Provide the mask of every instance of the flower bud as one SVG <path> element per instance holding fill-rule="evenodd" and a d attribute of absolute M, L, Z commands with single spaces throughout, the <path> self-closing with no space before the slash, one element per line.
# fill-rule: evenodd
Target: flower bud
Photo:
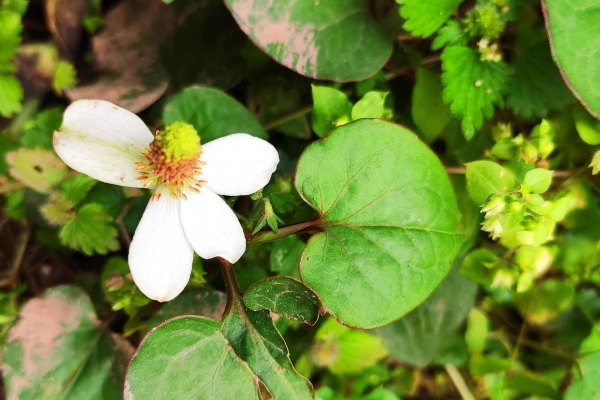
<path fill-rule="evenodd" d="M 536 217 L 532 215 L 526 215 L 521 222 L 521 225 L 525 230 L 530 231 L 536 230 L 539 224 L 539 219 Z"/>
<path fill-rule="evenodd" d="M 521 158 L 524 163 L 529 164 L 534 163 L 539 157 L 538 149 L 534 146 L 528 143 L 521 147 Z"/>
<path fill-rule="evenodd" d="M 521 200 L 513 200 L 510 204 L 507 211 L 512 213 L 520 211 L 521 209 L 524 205 Z"/>
<path fill-rule="evenodd" d="M 505 208 L 506 204 L 505 200 L 503 195 L 495 195 L 490 197 L 488 201 L 485 203 L 480 212 L 482 213 L 486 213 L 486 217 L 490 217 L 499 213 Z"/>
<path fill-rule="evenodd" d="M 499 219 L 497 215 L 496 215 L 486 218 L 482 224 L 482 230 L 490 233 L 490 236 L 494 239 L 498 238 L 503 231 L 503 229 Z"/>
<path fill-rule="evenodd" d="M 496 272 L 491 285 L 492 287 L 509 288 L 515 283 L 515 279 L 511 272 L 506 270 L 501 269 Z"/>
<path fill-rule="evenodd" d="M 524 138 L 522 134 L 519 134 L 512 140 L 515 145 L 519 146 L 523 144 L 524 142 Z"/>

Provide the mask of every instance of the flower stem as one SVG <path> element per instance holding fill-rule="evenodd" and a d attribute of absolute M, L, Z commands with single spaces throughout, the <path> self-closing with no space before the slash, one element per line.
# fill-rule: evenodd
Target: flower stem
<path fill-rule="evenodd" d="M 220 263 L 221 271 L 223 275 L 227 297 L 227 301 L 225 309 L 223 313 L 223 318 L 230 314 L 231 310 L 235 303 L 241 302 L 241 295 L 240 291 L 232 264 L 228 261 L 220 257 L 217 257 Z"/>
<path fill-rule="evenodd" d="M 277 232 L 269 231 L 262 231 L 255 234 L 248 234 L 246 238 L 247 239 L 247 243 L 252 244 L 263 243 L 276 240 L 292 234 L 297 233 L 308 228 L 318 226 L 323 222 L 319 219 L 317 219 L 280 228 Z"/>
<path fill-rule="evenodd" d="M 445 367 L 446 370 L 453 383 L 459 392 L 463 400 L 474 400 L 475 398 L 470 391 L 467 385 L 462 376 L 455 366 L 451 364 L 447 364 Z"/>

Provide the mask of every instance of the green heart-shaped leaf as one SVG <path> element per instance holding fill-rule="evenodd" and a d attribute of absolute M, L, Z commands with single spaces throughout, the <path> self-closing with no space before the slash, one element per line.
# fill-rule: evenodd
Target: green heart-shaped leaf
<path fill-rule="evenodd" d="M 596 23 L 600 10 L 600 4 L 595 0 L 543 0 L 542 4 L 553 55 L 555 61 L 562 73 L 563 78 L 573 93 L 596 118 L 600 118 L 600 54 L 597 50 L 600 45 L 600 24 Z"/>
<path fill-rule="evenodd" d="M 364 119 L 336 128 L 327 138 L 313 143 L 303 152 L 298 164 L 295 184 L 300 194 L 319 214 L 321 231 L 309 239 L 300 264 L 301 278 L 320 295 L 325 308 L 341 322 L 355 327 L 372 328 L 381 326 L 401 317 L 420 303 L 430 294 L 446 275 L 463 239 L 460 215 L 452 186 L 439 160 L 413 133 L 402 127 L 385 121 Z"/>
<path fill-rule="evenodd" d="M 154 398 L 163 399 L 205 399 L 209 400 L 218 399 L 228 400 L 233 399 L 260 399 L 257 384 L 248 366 L 239 359 L 219 329 L 221 323 L 204 317 L 194 316 L 185 316 L 172 319 L 152 330 L 146 337 L 132 358 L 126 377 L 125 400 Z"/>
<path fill-rule="evenodd" d="M 474 297 L 476 293 L 477 285 L 464 277 L 456 269 L 450 272 L 446 278 L 427 300 L 401 319 L 378 330 L 377 333 L 381 338 L 393 357 L 419 367 L 423 367 L 432 362 L 449 333 L 457 327 L 464 319 L 473 306 Z"/>
<path fill-rule="evenodd" d="M 365 79 L 376 73 L 385 63 L 391 55 L 392 45 L 374 21 L 367 17 L 364 0 L 328 1 L 282 0 L 268 2 L 252 0 L 224 0 L 240 27 L 256 45 L 281 64 L 303 75 L 313 78 L 341 81 L 356 81 Z"/>

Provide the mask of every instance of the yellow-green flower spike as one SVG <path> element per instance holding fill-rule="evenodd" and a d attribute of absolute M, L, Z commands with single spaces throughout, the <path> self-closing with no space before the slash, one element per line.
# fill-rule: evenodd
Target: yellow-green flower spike
<path fill-rule="evenodd" d="M 156 135 L 155 141 L 160 142 L 163 154 L 169 160 L 187 160 L 199 157 L 200 147 L 200 138 L 197 132 L 193 126 L 189 124 L 181 122 L 176 122 L 169 125 L 161 132 Z"/>

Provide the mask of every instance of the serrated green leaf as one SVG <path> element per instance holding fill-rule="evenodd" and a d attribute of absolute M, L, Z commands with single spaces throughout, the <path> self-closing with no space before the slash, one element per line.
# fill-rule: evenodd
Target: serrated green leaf
<path fill-rule="evenodd" d="M 90 190 L 95 186 L 98 181 L 83 174 L 79 174 L 72 178 L 66 180 L 62 183 L 61 187 L 61 191 L 73 205 L 79 204 L 87 195 Z"/>
<path fill-rule="evenodd" d="M 553 58 L 561 71 L 563 78 L 571 91 L 596 118 L 600 118 L 600 54 L 596 51 L 600 43 L 600 24 L 596 23 L 600 5 L 596 0 L 579 0 L 575 2 L 568 0 L 542 0 L 542 7 L 546 21 L 546 26 L 550 40 Z"/>
<path fill-rule="evenodd" d="M 83 290 L 74 286 L 57 286 L 48 290 L 41 296 L 28 301 L 20 312 L 18 322 L 10 331 L 3 368 L 9 399 L 23 399 L 40 400 L 53 399 L 76 400 L 81 399 L 98 400 L 117 399 L 121 398 L 123 389 L 123 377 L 127 363 L 133 351 L 131 346 L 125 339 L 100 327 L 92 302 Z"/>
<path fill-rule="evenodd" d="M 466 164 L 466 170 L 467 188 L 469 193 L 475 204 L 482 206 L 491 194 L 504 194 L 514 188 L 514 179 L 512 173 L 498 164 L 490 161 L 481 160 Z"/>
<path fill-rule="evenodd" d="M 429 364 L 435 357 L 447 334 L 456 328 L 463 320 L 473 305 L 477 285 L 469 281 L 454 269 L 436 289 L 428 299 L 400 320 L 377 330 L 377 335 L 383 339 L 383 343 L 389 350 L 391 355 L 397 359 L 419 367 L 423 367 Z"/>
<path fill-rule="evenodd" d="M 145 296 L 134 283 L 127 261 L 123 257 L 116 256 L 109 259 L 104 266 L 101 277 L 102 287 L 104 294 L 113 306 L 113 310 L 117 310 L 124 309 L 130 316 L 134 315 L 140 307 L 150 302 L 150 299 Z"/>
<path fill-rule="evenodd" d="M 528 186 L 532 193 L 540 194 L 546 192 L 549 188 L 552 182 L 553 172 L 545 169 L 537 168 L 527 172 L 524 178 L 524 184 Z"/>
<path fill-rule="evenodd" d="M 112 218 L 105 214 L 104 208 L 100 204 L 94 203 L 89 203 L 78 209 L 75 217 L 69 221 L 61 228 L 59 236 L 62 243 L 78 250 L 90 256 L 95 253 L 104 254 L 110 251 L 114 251 L 119 249 L 119 243 L 117 239 L 118 233 L 116 228 L 111 224 Z"/>
<path fill-rule="evenodd" d="M 317 295 L 309 288 L 301 282 L 289 277 L 272 277 L 253 284 L 244 295 L 244 302 L 247 307 L 254 311 L 269 310 L 288 319 L 305 323 L 312 326 L 318 321 L 321 303 Z"/>
<path fill-rule="evenodd" d="M 51 150 L 53 149 L 52 138 L 54 131 L 61 127 L 62 120 L 62 116 L 64 109 L 61 107 L 55 107 L 43 111 L 37 114 L 34 119 L 25 124 L 23 134 L 21 138 L 21 143 L 26 147 L 30 149 L 37 147 L 41 147 L 45 149 Z"/>
<path fill-rule="evenodd" d="M 547 41 L 531 47 L 517 51 L 515 59 L 513 63 L 514 73 L 509 80 L 506 101 L 507 106 L 516 114 L 525 118 L 537 117 L 542 118 L 546 116 L 550 110 L 558 110 L 575 101 L 572 95 L 565 84 L 558 70 L 552 60 Z"/>
<path fill-rule="evenodd" d="M 484 120 L 492 117 L 494 112 L 494 106 L 503 107 L 504 103 L 502 95 L 506 89 L 508 78 L 510 74 L 510 68 L 503 62 L 481 61 L 477 51 L 468 47 L 458 46 L 445 47 L 441 57 L 443 73 L 442 80 L 445 86 L 444 93 L 444 101 L 450 105 L 450 109 L 454 116 L 462 120 L 461 125 L 463 133 L 468 141 L 483 124 Z"/>
<path fill-rule="evenodd" d="M 469 39 L 467 35 L 464 31 L 462 26 L 460 22 L 453 19 L 447 21 L 446 25 L 439 29 L 437 35 L 433 41 L 431 45 L 432 50 L 438 50 L 444 47 L 456 45 L 465 46 L 467 45 Z"/>
<path fill-rule="evenodd" d="M 0 75 L 0 115 L 7 118 L 12 116 L 12 115 L 21 111 L 22 107 L 21 102 L 23 98 L 23 89 L 19 80 L 12 76 L 8 75 Z"/>
<path fill-rule="evenodd" d="M 312 236 L 308 242 L 300 263 L 300 276 L 320 297 L 326 309 L 340 321 L 351 326 L 370 328 L 381 326 L 401 317 L 425 299 L 446 275 L 463 239 L 459 213 L 451 184 L 437 157 L 411 132 L 400 126 L 380 120 L 357 120 L 337 128 L 325 139 L 312 143 L 301 155 L 295 179 L 296 187 L 307 203 L 319 213 L 320 226 L 323 231 Z"/>
<path fill-rule="evenodd" d="M 0 72 L 7 72 L 7 64 L 12 60 L 16 53 L 19 44 L 21 40 L 20 36 L 23 28 L 21 21 L 21 16 L 17 13 L 4 9 L 0 9 L 0 43 L 2 43 L 2 47 L 0 49 Z"/>
<path fill-rule="evenodd" d="M 275 399 L 286 399 L 294 400 L 314 398 L 314 391 L 310 382 L 296 372 L 291 362 L 287 346 L 274 324 L 268 312 L 264 311 L 254 311 L 247 309 L 238 295 L 234 295 L 229 313 L 223 318 L 221 330 L 231 345 L 236 354 L 242 359 L 264 384 Z"/>
<path fill-rule="evenodd" d="M 438 76 L 422 68 L 418 68 L 416 72 L 416 82 L 412 94 L 412 98 L 411 113 L 413 121 L 421 133 L 424 140 L 429 143 L 439 136 L 452 117 L 449 108 L 443 101 L 443 86 Z"/>
<path fill-rule="evenodd" d="M 416 36 L 428 37 L 441 27 L 448 18 L 456 9 L 463 0 L 430 0 L 426 1 L 416 0 L 405 0 L 400 9 L 400 15 L 407 20 L 402 27 Z"/>
<path fill-rule="evenodd" d="M 65 89 L 69 89 L 75 87 L 77 83 L 76 71 L 73 65 L 69 61 L 60 60 L 57 65 L 53 75 L 52 86 L 56 94 L 61 94 Z"/>
<path fill-rule="evenodd" d="M 311 115 L 311 119 L 313 131 L 321 138 L 334 128 L 339 124 L 348 123 L 351 119 L 352 105 L 344 93 L 334 88 L 323 86 L 312 85 L 312 94 L 314 106 Z"/>
<path fill-rule="evenodd" d="M 245 107 L 227 94 L 220 90 L 208 87 L 194 86 L 183 90 L 177 94 L 168 98 L 167 103 L 163 111 L 163 121 L 165 125 L 175 122 L 185 122 L 193 125 L 200 136 L 203 143 L 231 134 L 243 132 L 260 138 L 267 139 L 267 134 L 254 117 Z"/>
<path fill-rule="evenodd" d="M 240 27 L 256 45 L 281 64 L 301 74 L 312 78 L 342 81 L 357 81 L 365 79 L 376 73 L 385 63 L 391 55 L 392 45 L 375 21 L 370 19 L 366 11 L 366 5 L 362 0 L 324 1 L 317 3 L 301 0 L 280 0 L 275 4 L 250 0 L 224 0 Z"/>
<path fill-rule="evenodd" d="M 371 91 L 365 94 L 352 108 L 352 120 L 364 118 L 383 118 L 385 113 L 385 101 L 388 94 L 387 92 Z"/>
<path fill-rule="evenodd" d="M 131 360 L 126 377 L 125 399 L 147 399 L 152 398 L 202 400 L 260 399 L 257 382 L 246 364 L 242 363 L 219 329 L 219 322 L 203 317 L 195 316 L 183 316 L 172 319 L 152 330 L 145 338 Z"/>
<path fill-rule="evenodd" d="M 118 217 L 122 210 L 125 199 L 124 188 L 116 185 L 107 184 L 103 182 L 96 182 L 93 188 L 88 193 L 85 199 L 85 203 L 95 203 L 100 204 L 103 208 L 105 213 L 114 219 Z"/>

